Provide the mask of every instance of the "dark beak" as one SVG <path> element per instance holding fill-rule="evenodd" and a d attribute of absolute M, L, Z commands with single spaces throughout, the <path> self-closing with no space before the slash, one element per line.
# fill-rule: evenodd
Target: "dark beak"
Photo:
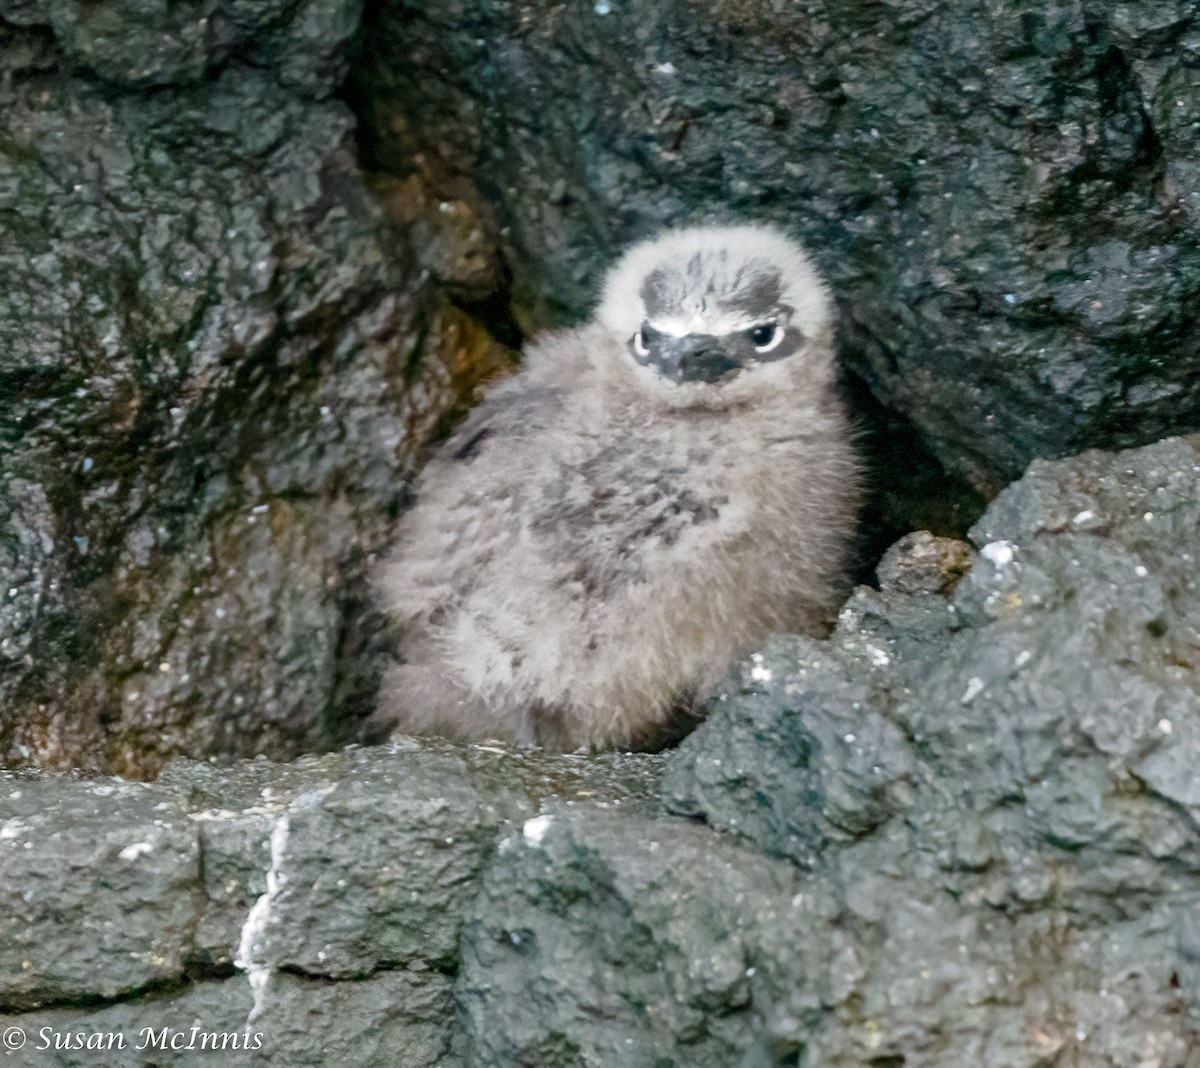
<path fill-rule="evenodd" d="M 662 375 L 677 383 L 699 382 L 712 383 L 720 381 L 739 369 L 740 364 L 726 349 L 722 339 L 709 335 L 694 334 L 679 338 L 661 337 L 651 351 L 651 359 Z"/>

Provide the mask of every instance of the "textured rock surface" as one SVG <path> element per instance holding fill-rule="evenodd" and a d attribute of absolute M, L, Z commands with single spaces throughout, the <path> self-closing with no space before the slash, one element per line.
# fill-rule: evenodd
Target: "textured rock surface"
<path fill-rule="evenodd" d="M 576 318 L 613 252 L 662 223 L 727 214 L 779 221 L 811 243 L 842 305 L 850 391 L 864 413 L 882 492 L 871 526 L 955 531 L 1032 458 L 1142 443 L 1198 425 L 1200 17 L 1184 0 L 987 5 L 578 1 L 298 1 L 14 0 L 0 22 L 0 760 L 152 774 L 174 753 L 290 756 L 350 739 L 370 698 L 373 628 L 361 582 L 421 447 L 503 355 L 480 324 L 509 341 L 525 328 Z M 0 773 L 0 1031 L 13 1065 L 229 1064 L 192 1033 L 264 1037 L 237 1062 L 307 1065 L 943 1066 L 1200 1068 L 1200 795 L 1194 771 L 1200 735 L 1200 451 L 1194 439 L 1034 466 L 995 501 L 964 544 L 913 534 L 882 559 L 879 590 L 855 594 L 829 643 L 779 638 L 732 676 L 726 699 L 671 758 L 658 809 L 659 758 L 556 758 L 428 744 L 233 767 L 173 762 L 154 785 L 33 773 Z M 162 1036 L 168 1048 L 38 1050 L 39 1031 Z"/>
<path fill-rule="evenodd" d="M 687 1064 L 737 1065 L 745 1052 L 790 1014 L 794 1028 L 819 1017 L 829 946 L 830 901 L 803 897 L 799 872 L 719 838 L 705 828 L 646 815 L 599 811 L 544 818 L 540 825 L 503 841 L 463 932 L 463 960 L 457 988 L 463 1031 L 455 1051 L 465 1064 L 613 1065 Z M 791 986 L 787 1002 L 767 1007 L 766 989 L 780 995 L 780 980 Z M 775 1035 L 777 1052 L 796 1051 L 795 1034 Z"/>
<path fill-rule="evenodd" d="M 120 1032 L 129 1044 L 110 1064 L 188 1063 L 206 1055 L 189 1033 L 194 1024 L 204 1033 L 263 1034 L 261 1047 L 236 1055 L 253 1063 L 316 1064 L 352 1064 L 443 1064 L 453 1025 L 451 990 L 459 930 L 499 838 L 543 809 L 566 814 L 576 807 L 630 805 L 654 796 L 661 770 L 658 756 L 547 757 L 497 748 L 415 744 L 352 751 L 280 765 L 256 761 L 221 770 L 200 764 L 173 762 L 154 785 L 109 779 L 85 781 L 30 772 L 0 775 L 0 1032 L 19 1026 L 28 1039 L 14 1064 L 98 1064 L 96 1050 L 38 1050 L 41 1028 L 62 1033 Z M 144 1028 L 178 1037 L 173 1048 L 136 1049 Z M 230 1063 L 228 1050 L 203 1063 Z"/>
<path fill-rule="evenodd" d="M 684 0 L 644 6 L 606 0 L 492 0 L 483 4 L 389 2 L 374 9 L 355 69 L 372 160 L 387 170 L 467 176 L 495 204 L 520 303 L 535 324 L 579 315 L 599 271 L 617 248 L 665 223 L 722 213 L 780 221 L 809 241 L 845 307 L 849 364 L 888 410 L 880 428 L 886 438 L 901 433 L 906 418 L 948 471 L 991 496 L 1036 457 L 1148 442 L 1200 420 L 1200 367 L 1192 334 L 1200 279 L 1197 225 L 1200 25 L 1194 4 L 1173 0 L 1002 5 L 905 0 L 869 5 L 820 0 L 794 4 Z M 887 440 L 876 444 L 898 481 L 912 478 L 911 448 L 896 456 Z M 947 492 L 932 480 L 925 493 Z"/>
<path fill-rule="evenodd" d="M 708 721 L 674 753 L 663 791 L 668 807 L 729 830 L 764 851 L 800 863 L 822 893 L 834 895 L 849 948 L 830 1016 L 808 1041 L 809 1064 L 856 1063 L 854 1049 L 919 1064 L 1195 1064 L 1197 1008 L 1191 911 L 1200 892 L 1200 799 L 1193 774 L 1200 714 L 1197 556 L 1200 552 L 1200 439 L 1191 437 L 1115 454 L 1092 452 L 1062 463 L 1035 463 L 1025 477 L 1000 495 L 971 533 L 980 555 L 947 599 L 940 592 L 962 561 L 949 544 L 916 538 L 885 562 L 882 591 L 861 590 L 848 604 L 830 643 L 780 637 L 740 672 Z"/>
<path fill-rule="evenodd" d="M 829 642 L 780 637 L 737 671 L 708 721 L 665 759 L 651 756 L 542 757 L 493 748 L 416 743 L 227 769 L 175 761 L 153 785 L 8 772 L 0 780 L 0 1013 L 0 1034 L 20 1027 L 32 1051 L 18 1064 L 95 1064 L 96 1050 L 37 1051 L 42 1034 L 178 1034 L 176 1050 L 122 1051 L 112 1065 L 231 1063 L 191 1047 L 191 1031 L 262 1035 L 262 1048 L 236 1054 L 249 1063 L 480 1066 L 934 1066 L 938 1068 L 1200 1066 L 1200 800 L 1193 775 L 1200 719 L 1197 555 L 1200 551 L 1200 437 L 1037 465 L 995 501 L 972 533 L 978 549 L 917 533 L 899 542 L 880 565 L 882 589 L 857 592 Z"/>
<path fill-rule="evenodd" d="M 1149 441 L 1200 422 L 1194 309 L 1200 289 L 1195 148 L 1200 121 L 1197 12 L 1184 2 L 945 6 L 910 0 L 874 6 L 676 0 L 661 5 L 515 0 L 359 3 L 354 0 L 45 3 L 23 0 L 0 13 L 0 590 L 0 751 L 8 764 L 75 765 L 151 776 L 171 754 L 292 755 L 356 739 L 373 696 L 378 624 L 364 604 L 363 563 L 383 541 L 420 447 L 505 358 L 491 338 L 578 317 L 612 254 L 659 225 L 721 214 L 778 221 L 812 245 L 842 305 L 847 382 L 876 474 L 863 567 L 896 535 L 917 526 L 958 534 L 1031 458 Z"/>
<path fill-rule="evenodd" d="M 251 1025 L 246 1022 L 254 1007 L 253 995 L 244 978 L 204 982 L 155 996 L 86 1010 L 56 1009 L 0 1018 L 4 1028 L 19 1027 L 26 1040 L 22 1049 L 7 1056 L 8 1064 L 80 1068 L 201 1064 L 215 1068 L 235 1064 L 321 1067 L 332 1062 L 352 1066 L 401 1064 L 421 1068 L 443 1065 L 453 1007 L 450 979 L 434 972 L 386 971 L 361 981 L 332 984 L 286 974 L 272 976 L 270 999 Z M 125 1045 L 107 1050 L 55 1046 L 80 1035 L 99 1035 L 106 1044 L 118 1034 Z"/>
<path fill-rule="evenodd" d="M 0 808 L 0 849 L 3 853 L 0 898 L 0 1001 L 7 1006 L 36 1005 L 48 990 L 59 1000 L 92 996 L 111 998 L 182 975 L 187 947 L 201 911 L 195 892 L 200 866 L 196 829 L 177 801 L 144 784 L 111 780 L 86 784 L 61 779 L 3 780 Z"/>
<path fill-rule="evenodd" d="M 451 306 L 364 186 L 356 164 L 349 108 L 331 95 L 344 75 L 343 45 L 358 23 L 358 3 L 326 0 L 248 6 L 215 1 L 183 7 L 159 2 L 22 5 L 0 14 L 0 397 L 0 709 L 0 756 L 10 761 L 152 773 L 173 753 L 290 755 L 353 738 L 353 694 L 371 688 L 353 654 L 362 639 L 362 561 L 381 542 L 418 447 L 497 356 L 483 331 Z"/>

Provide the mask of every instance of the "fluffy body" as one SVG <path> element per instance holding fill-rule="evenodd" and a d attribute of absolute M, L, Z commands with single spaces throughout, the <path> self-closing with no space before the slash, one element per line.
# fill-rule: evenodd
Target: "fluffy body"
<path fill-rule="evenodd" d="M 756 649 L 771 631 L 818 632 L 844 587 L 859 475 L 849 427 L 835 391 L 831 316 L 826 291 L 802 250 L 764 226 L 685 229 L 637 247 L 613 268 L 592 324 L 544 336 L 527 348 L 521 373 L 497 385 L 424 470 L 417 488 L 417 504 L 400 518 L 396 551 L 378 573 L 382 600 L 402 628 L 399 663 L 384 677 L 381 714 L 402 732 L 505 739 L 566 750 L 582 745 L 633 744 L 652 735 L 682 704 L 702 699 L 735 659 Z M 673 381 L 633 357 L 640 336 L 663 337 L 668 344 L 697 332 L 732 337 L 730 350 L 741 363 L 720 381 Z M 771 331 L 772 349 L 759 360 L 746 336 L 769 312 L 782 335 Z"/>

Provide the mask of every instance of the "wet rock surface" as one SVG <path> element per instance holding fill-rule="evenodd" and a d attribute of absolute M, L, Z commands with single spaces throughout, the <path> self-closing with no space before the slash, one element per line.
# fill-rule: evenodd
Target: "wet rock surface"
<path fill-rule="evenodd" d="M 510 1065 L 780 1065 L 1195 1066 L 1200 1047 L 1196 915 L 1200 902 L 1200 805 L 1192 773 L 1200 715 L 1197 555 L 1200 550 L 1200 436 L 1035 465 L 996 500 L 971 533 L 975 547 L 921 533 L 902 539 L 880 563 L 881 588 L 856 591 L 829 641 L 780 636 L 735 671 L 705 723 L 669 755 L 542 756 L 494 747 L 411 742 L 279 764 L 258 760 L 227 769 L 174 761 L 154 785 L 9 772 L 0 786 L 0 1023 L 28 1034 L 176 1029 L 263 1035 L 263 1048 L 236 1054 L 250 1062 L 316 1064 L 334 1048 L 345 1064 Z M 124 1052 L 112 1064 L 183 1063 L 201 1052 Z M 26 1063 L 84 1065 L 95 1052 L 65 1050 Z"/>
<path fill-rule="evenodd" d="M 583 315 L 602 269 L 623 246 L 662 225 L 717 216 L 776 221 L 811 245 L 840 303 L 846 383 L 874 474 L 861 573 L 898 534 L 920 527 L 961 536 L 989 498 L 1035 458 L 1141 443 L 1197 427 L 1200 373 L 1193 338 L 1200 271 L 1195 234 L 1198 22 L 1190 4 L 1102 1 L 1025 9 L 901 2 L 860 10 L 818 0 L 795 7 L 685 0 L 640 9 L 612 3 L 303 0 L 291 4 L 29 3 L 0 14 L 0 203 L 6 239 L 0 254 L 0 589 L 0 750 L 6 763 L 91 768 L 149 777 L 172 755 L 291 756 L 363 739 L 379 666 L 379 631 L 363 578 L 425 443 L 447 428 L 481 379 L 511 363 L 496 341 Z"/>
<path fill-rule="evenodd" d="M 1178 0 L 1041 5 L 620 3 L 303 0 L 268 4 L 16 0 L 0 20 L 0 762 L 154 777 L 155 784 L 32 770 L 0 772 L 0 1030 L 9 1064 L 683 1065 L 1200 1067 L 1200 794 L 1193 768 L 1200 737 L 1200 444 L 1179 434 L 1200 422 L 1197 12 Z M 848 393 L 862 419 L 878 492 L 866 519 L 871 544 L 917 526 L 879 561 L 880 588 L 857 591 L 828 642 L 779 637 L 734 673 L 706 723 L 668 757 L 538 755 L 423 742 L 221 767 L 171 757 L 296 757 L 359 737 L 383 639 L 363 581 L 425 444 L 442 432 L 526 330 L 578 319 L 611 256 L 660 225 L 720 216 L 779 222 L 809 243 L 839 298 Z M 116 1052 L 49 1040 L 49 1035 L 123 1035 Z"/>
<path fill-rule="evenodd" d="M 354 694 L 370 690 L 369 669 L 354 655 L 365 639 L 363 561 L 383 540 L 420 446 L 500 356 L 484 331 L 449 303 L 364 183 L 355 158 L 352 114 L 333 93 L 345 75 L 344 44 L 358 23 L 358 4 L 315 0 L 294 5 L 28 4 L 0 16 L 0 207 L 5 235 L 0 257 L 0 411 L 4 448 L 0 485 L 0 708 L 0 754 L 10 763 L 92 767 L 151 776 L 173 753 L 292 756 L 355 737 Z"/>
<path fill-rule="evenodd" d="M 534 325 L 578 317 L 587 308 L 597 275 L 619 248 L 663 225 L 721 215 L 772 219 L 808 241 L 844 308 L 848 367 L 885 410 L 871 416 L 888 479 L 913 487 L 913 445 L 924 446 L 956 481 L 930 478 L 922 492 L 943 499 L 943 523 L 978 508 L 967 486 L 992 496 L 1035 458 L 1143 443 L 1198 425 L 1200 369 L 1192 336 L 1200 277 L 1196 228 L 1200 21 L 1190 3 L 937 4 L 914 0 L 865 6 L 821 0 L 791 5 L 683 0 L 648 6 L 605 0 L 416 4 L 397 0 L 372 9 L 354 69 L 368 157 L 381 169 L 469 178 L 494 204 L 520 307 Z M 904 507 L 913 528 L 914 493 Z"/>

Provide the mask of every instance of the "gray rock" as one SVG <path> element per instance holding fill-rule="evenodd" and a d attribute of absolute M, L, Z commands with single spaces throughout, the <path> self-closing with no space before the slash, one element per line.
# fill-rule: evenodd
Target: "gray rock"
<path fill-rule="evenodd" d="M 158 784 L 189 798 L 202 845 L 204 908 L 190 958 L 211 970 L 241 958 L 295 973 L 335 979 L 362 977 L 392 967 L 449 968 L 453 964 L 460 920 L 475 892 L 475 877 L 488 861 L 502 828 L 535 815 L 547 798 L 589 804 L 653 795 L 658 783 L 661 758 L 615 754 L 556 760 L 493 746 L 464 748 L 436 742 L 411 743 L 304 758 L 289 766 L 258 761 L 222 771 L 182 761 L 167 766 Z M 253 923 L 249 911 L 261 902 Z"/>
<path fill-rule="evenodd" d="M 291 791 L 280 784 L 264 787 L 257 802 L 232 816 L 232 841 L 226 840 L 226 798 L 220 810 L 202 812 L 205 843 L 217 849 L 206 853 L 205 890 L 215 896 L 237 883 L 240 905 L 257 889 L 262 905 L 252 920 L 243 908 L 236 929 L 226 923 L 221 939 L 213 930 L 208 947 L 216 964 L 234 958 L 282 969 L 335 978 L 359 977 L 414 960 L 444 968 L 453 961 L 458 922 L 473 891 L 473 878 L 490 852 L 500 824 L 534 808 L 516 791 L 481 794 L 463 757 L 419 750 L 382 761 L 376 753 L 364 760 L 308 762 L 302 790 Z M 252 878 L 239 868 L 249 854 L 260 866 Z M 258 820 L 252 828 L 243 822 L 251 812 Z"/>
<path fill-rule="evenodd" d="M 0 42 L 0 205 L 6 225 L 0 265 L 0 416 L 6 447 L 0 482 L 0 573 L 6 594 L 0 614 L 0 754 L 7 763 L 87 767 L 150 777 L 172 754 L 292 756 L 353 739 L 372 684 L 363 572 L 369 554 L 382 544 L 419 449 L 500 357 L 498 347 L 449 303 L 365 185 L 355 159 L 351 112 L 331 95 L 344 73 L 343 43 L 357 26 L 359 4 L 337 0 L 282 4 L 74 3 L 19 4 Z"/>
<path fill-rule="evenodd" d="M 737 831 L 771 854 L 810 866 L 826 851 L 831 839 L 849 840 L 885 822 L 906 797 L 915 762 L 898 728 L 873 707 L 870 660 L 853 673 L 829 654 L 825 643 L 796 637 L 775 638 L 741 670 L 729 692 L 721 694 L 709 713 L 720 726 L 703 728 L 672 755 L 663 794 L 669 808 Z"/>
<path fill-rule="evenodd" d="M 703 828 L 653 816 L 598 810 L 539 817 L 503 842 L 463 931 L 462 968 L 456 986 L 462 1026 L 455 1052 L 470 1065 L 737 1065 L 743 1050 L 794 1012 L 810 1022 L 818 1015 L 830 932 L 818 904 L 802 895 L 799 875 L 787 866 L 716 838 Z M 769 1007 L 762 991 L 779 982 L 785 970 L 789 987 L 787 1003 Z M 794 1034 L 782 1034 L 776 1044 L 796 1049 Z"/>
<path fill-rule="evenodd" d="M 1194 1030 L 1181 1013 L 1185 1002 L 1177 987 L 1186 960 L 1175 944 L 1195 897 L 1193 890 L 1094 927 L 1066 908 L 1011 909 L 978 893 L 961 897 L 934 856 L 913 848 L 901 823 L 837 851 L 820 872 L 807 876 L 728 841 L 666 819 L 595 811 L 541 819 L 504 842 L 464 929 L 462 968 L 455 987 L 461 1023 L 454 1050 L 461 1064 L 743 1066 L 917 1063 L 948 1067 L 971 1061 L 986 1065 L 1120 1065 L 1158 1056 L 1160 1064 L 1194 1064 Z"/>
<path fill-rule="evenodd" d="M 193 824 L 176 799 L 146 784 L 107 780 L 83 782 L 32 776 L 0 777 L 0 992 L 0 1009 L 32 1007 L 50 1001 L 90 997 L 112 998 L 182 976 L 184 961 L 202 906 L 195 893 L 200 878 L 200 850 Z"/>
<path fill-rule="evenodd" d="M 1198 425 L 1200 369 L 1189 326 L 1200 286 L 1196 148 L 1200 87 L 1191 59 L 1200 41 L 1195 5 L 1175 0 L 1149 4 L 1111 0 L 1030 8 L 904 0 L 868 11 L 836 2 L 624 5 L 604 0 L 568 9 L 547 0 L 440 1 L 419 8 L 395 2 L 372 9 L 354 69 L 374 165 L 407 175 L 418 157 L 489 192 L 501 223 L 517 301 L 531 323 L 580 317 L 598 274 L 616 249 L 666 224 L 719 215 L 771 219 L 808 240 L 844 306 L 847 363 L 885 408 L 879 434 L 911 441 L 910 426 L 948 472 L 992 496 L 1036 457 L 1067 456 L 1087 446 L 1139 445 Z M 890 484 L 912 485 L 913 450 L 876 442 Z M 972 496 L 943 478 L 921 480 L 921 489 L 974 508 Z M 907 515 L 929 506 L 908 494 Z"/>
<path fill-rule="evenodd" d="M 288 766 L 255 761 L 224 769 L 182 761 L 170 764 L 154 785 L 110 779 L 84 780 L 31 772 L 0 773 L 0 1010 L 12 1012 L 90 1000 L 132 999 L 194 980 L 237 975 L 261 1014 L 280 975 L 354 981 L 391 971 L 412 971 L 415 981 L 453 969 L 460 925 L 500 835 L 551 802 L 565 808 L 627 803 L 655 796 L 663 763 L 658 756 L 613 754 L 551 758 L 494 747 L 411 743 L 305 758 Z"/>
<path fill-rule="evenodd" d="M 25 1041 L 15 1062 L 66 1068 L 90 1068 L 98 1064 L 133 1068 L 137 1066 L 258 1064 L 319 1067 L 332 1062 L 360 1068 L 400 1064 L 422 1068 L 447 1065 L 448 1022 L 453 1010 L 449 979 L 432 972 L 386 971 L 364 981 L 330 984 L 283 973 L 272 978 L 269 997 L 260 1014 L 249 1021 L 255 1001 L 244 979 L 199 983 L 172 993 L 93 1009 L 52 1010 L 0 1018 L 0 1028 L 19 1027 Z M 88 1040 L 105 1044 L 87 1049 Z"/>
<path fill-rule="evenodd" d="M 1040 462 L 996 500 L 971 533 L 980 554 L 947 598 L 939 591 L 950 554 L 918 538 L 887 559 L 881 591 L 860 590 L 844 610 L 829 644 L 780 637 L 730 678 L 728 695 L 672 756 L 663 796 L 669 808 L 729 830 L 765 851 L 805 865 L 819 891 L 848 908 L 848 972 L 833 978 L 835 1013 L 807 1041 L 811 1064 L 860 1063 L 867 1054 L 929 1064 L 1065 1064 L 1188 1063 L 1196 1044 L 1188 913 L 1200 890 L 1200 809 L 1191 773 L 1200 718 L 1200 688 L 1189 659 L 1200 644 L 1195 566 L 1200 542 L 1200 437 L 1116 453 L 1091 452 L 1059 463 Z"/>

